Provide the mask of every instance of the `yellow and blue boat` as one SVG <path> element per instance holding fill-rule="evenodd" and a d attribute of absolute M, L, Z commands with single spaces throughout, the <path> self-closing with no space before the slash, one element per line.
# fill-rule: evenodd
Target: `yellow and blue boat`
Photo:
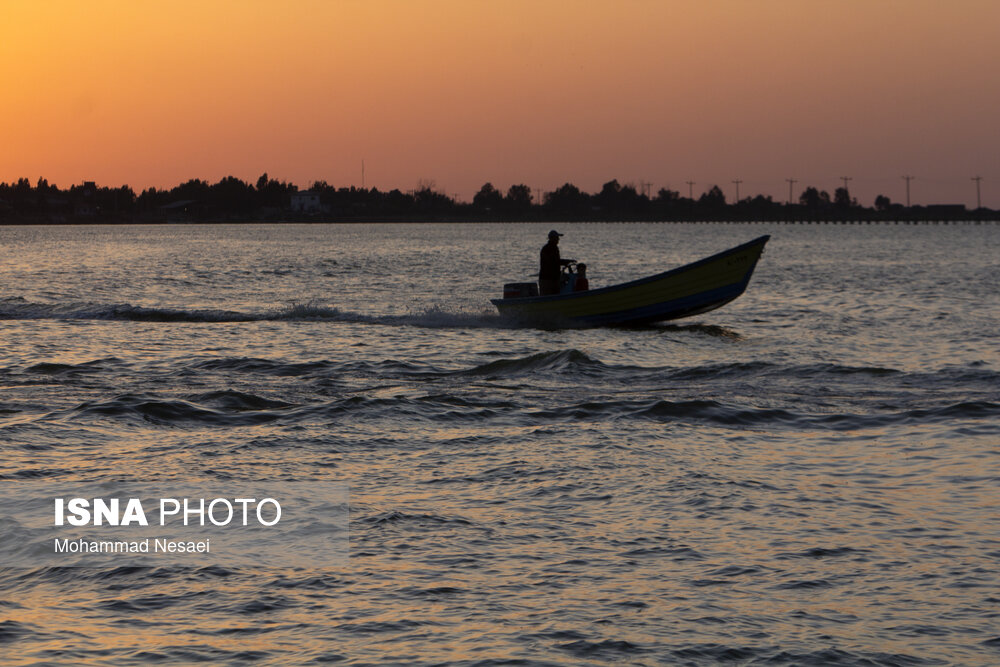
<path fill-rule="evenodd" d="M 508 296 L 512 293 L 505 289 L 505 298 L 491 300 L 502 316 L 522 322 L 547 326 L 636 326 L 697 315 L 719 308 L 740 296 L 746 289 L 769 236 L 765 235 L 741 245 L 669 271 L 628 282 L 592 290 L 544 296 Z"/>

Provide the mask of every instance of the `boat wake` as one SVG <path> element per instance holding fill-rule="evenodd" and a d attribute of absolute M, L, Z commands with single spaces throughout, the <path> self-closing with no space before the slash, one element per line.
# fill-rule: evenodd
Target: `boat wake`
<path fill-rule="evenodd" d="M 87 302 L 57 303 L 39 303 L 27 301 L 20 297 L 0 299 L 0 320 L 87 320 L 186 323 L 225 323 L 291 321 L 321 321 L 374 324 L 390 326 L 410 326 L 434 328 L 515 328 L 516 324 L 492 312 L 454 312 L 435 307 L 400 315 L 373 315 L 343 310 L 337 307 L 312 303 L 296 304 L 257 311 L 147 307 L 128 304 L 107 304 Z"/>
<path fill-rule="evenodd" d="M 412 311 L 406 314 L 378 315 L 350 311 L 333 306 L 314 303 L 298 303 L 255 311 L 215 309 L 149 307 L 130 304 L 112 304 L 92 302 L 43 303 L 28 301 L 19 296 L 0 299 L 0 320 L 79 320 L 181 323 L 233 323 L 295 321 L 302 322 L 332 322 L 427 328 L 490 329 L 533 329 L 568 328 L 564 326 L 551 327 L 542 322 L 535 322 L 503 316 L 491 310 L 477 311 L 450 310 L 437 306 Z M 669 325 L 650 325 L 637 328 L 678 332 L 696 332 L 718 337 L 739 339 L 740 335 L 732 330 L 713 325 L 692 324 L 683 326 Z"/>

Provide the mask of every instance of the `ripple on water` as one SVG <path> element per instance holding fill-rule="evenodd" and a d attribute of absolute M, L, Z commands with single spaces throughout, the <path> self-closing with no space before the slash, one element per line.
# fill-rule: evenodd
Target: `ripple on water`
<path fill-rule="evenodd" d="M 912 666 L 998 663 L 1000 637 L 996 631 L 996 437 L 1000 432 L 1000 380 L 996 352 L 996 228 L 780 226 L 747 294 L 725 308 L 678 325 L 619 330 L 542 331 L 511 326 L 490 313 L 487 298 L 536 248 L 497 254 L 497 238 L 520 245 L 528 228 L 501 225 L 217 226 L 4 229 L 19 241 L 19 261 L 0 264 L 1 283 L 24 296 L 0 296 L 0 480 L 11 483 L 99 480 L 337 480 L 351 484 L 350 561 L 347 566 L 297 570 L 164 567 L 0 569 L 0 655 L 16 664 L 601 664 Z M 621 257 L 597 271 L 616 276 L 718 250 L 754 231 L 745 225 L 621 225 L 569 225 L 583 254 Z M 493 266 L 496 283 L 469 280 L 471 266 Z M 409 268 L 401 291 L 398 267 Z"/>

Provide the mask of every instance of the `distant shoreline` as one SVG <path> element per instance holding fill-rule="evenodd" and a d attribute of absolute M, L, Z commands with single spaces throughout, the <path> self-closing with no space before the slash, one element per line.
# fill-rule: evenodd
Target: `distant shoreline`
<path fill-rule="evenodd" d="M 763 222 L 792 224 L 841 223 L 887 223 L 891 224 L 981 222 L 1000 221 L 1000 211 L 984 208 L 970 209 L 960 204 L 905 206 L 879 194 L 873 207 L 861 206 L 846 188 L 838 188 L 833 196 L 812 186 L 804 188 L 797 202 L 777 202 L 760 194 L 730 203 L 717 185 L 696 199 L 664 187 L 654 194 L 638 192 L 634 186 L 608 181 L 598 193 L 586 193 L 568 183 L 550 192 L 532 192 L 526 185 L 514 185 L 504 194 L 486 182 L 470 203 L 458 201 L 428 187 L 409 192 L 334 186 L 319 181 L 303 192 L 295 185 L 261 176 L 254 186 L 230 176 L 214 184 L 195 179 L 168 190 L 148 189 L 137 195 L 130 187 L 107 188 L 89 181 L 63 190 L 41 179 L 34 186 L 24 178 L 13 184 L 0 183 L 0 225 L 178 224 L 388 223 L 641 222 Z"/>
<path fill-rule="evenodd" d="M 320 219 L 314 218 L 271 220 L 244 219 L 240 220 L 170 221 L 131 220 L 47 221 L 0 221 L 0 227 L 18 227 L 41 226 L 47 227 L 102 226 L 187 226 L 260 225 L 317 225 L 342 224 L 346 225 L 387 224 L 555 224 L 567 223 L 603 224 L 633 224 L 638 223 L 661 224 L 771 224 L 792 226 L 815 225 L 866 226 L 971 226 L 992 225 L 1000 223 L 1000 214 L 989 218 L 941 219 L 937 218 L 915 219 L 826 219 L 780 220 L 758 219 L 714 219 L 710 220 L 598 219 L 523 220 L 431 219 Z"/>

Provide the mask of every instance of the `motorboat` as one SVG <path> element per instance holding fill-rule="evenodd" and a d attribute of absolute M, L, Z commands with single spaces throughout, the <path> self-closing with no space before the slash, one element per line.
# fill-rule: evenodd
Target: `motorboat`
<path fill-rule="evenodd" d="M 749 242 L 671 270 L 623 283 L 585 291 L 573 291 L 574 274 L 570 263 L 564 271 L 560 294 L 539 296 L 536 283 L 509 283 L 504 286 L 504 298 L 491 300 L 502 316 L 527 323 L 548 326 L 635 326 L 693 316 L 717 309 L 732 301 L 744 293 L 770 236 L 764 235 Z"/>

